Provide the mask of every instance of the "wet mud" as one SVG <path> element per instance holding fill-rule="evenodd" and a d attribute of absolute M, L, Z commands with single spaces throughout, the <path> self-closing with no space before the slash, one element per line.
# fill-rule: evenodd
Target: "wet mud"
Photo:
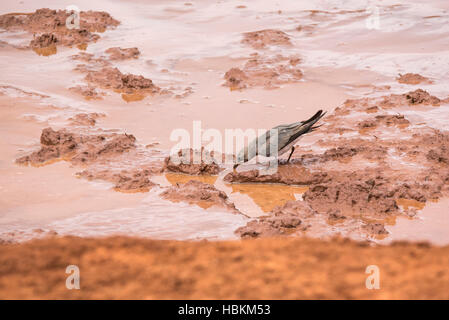
<path fill-rule="evenodd" d="M 317 144 L 325 152 L 314 152 L 310 150 L 295 151 L 290 164 L 286 164 L 281 162 L 276 173 L 269 175 L 260 174 L 258 170 L 245 171 L 243 167 L 237 172 L 228 173 L 223 180 L 232 183 L 278 183 L 308 186 L 307 191 L 303 195 L 303 200 L 297 202 L 300 209 L 291 211 L 296 202 L 287 203 L 284 207 L 276 208 L 266 217 L 255 220 L 236 232 L 244 237 L 251 236 L 255 237 L 273 234 L 299 234 L 307 229 L 303 220 L 304 211 L 309 212 L 309 216 L 330 222 L 323 230 L 318 231 L 319 236 L 331 233 L 336 221 L 343 222 L 339 229 L 342 235 L 365 234 L 371 238 L 388 234 L 385 225 L 392 216 L 416 216 L 416 207 L 423 207 L 427 201 L 433 201 L 449 195 L 449 184 L 448 151 L 449 135 L 445 132 L 430 127 L 413 125 L 404 115 L 386 113 L 393 107 L 401 107 L 409 108 L 415 105 L 435 106 L 443 101 L 421 89 L 401 95 L 393 95 L 377 98 L 354 100 L 348 101 L 325 119 Z M 272 219 L 280 219 L 284 212 L 287 220 L 293 215 L 302 221 L 297 226 L 287 229 L 281 224 L 273 223 Z M 354 112 L 362 112 L 373 108 L 377 111 L 372 116 L 372 112 L 366 112 L 365 120 L 349 116 Z M 413 206 L 403 206 L 408 202 L 414 202 Z M 401 131 L 401 139 L 396 138 Z"/>
<path fill-rule="evenodd" d="M 174 202 L 178 202 L 182 201 L 197 205 L 205 209 L 215 206 L 221 207 L 235 213 L 240 213 L 235 207 L 233 203 L 230 202 L 225 192 L 219 190 L 210 184 L 195 180 L 191 180 L 186 183 L 181 184 L 177 184 L 167 189 L 161 193 L 161 197 Z"/>
<path fill-rule="evenodd" d="M 244 33 L 243 36 L 242 43 L 250 46 L 255 49 L 261 49 L 270 46 L 274 45 L 281 46 L 292 46 L 292 43 L 290 42 L 290 38 L 284 31 L 269 29 L 265 29 L 267 30 L 263 30 L 257 31 Z"/>
<path fill-rule="evenodd" d="M 98 33 L 103 32 L 109 28 L 115 27 L 121 23 L 105 12 L 91 11 L 81 11 L 79 14 L 80 18 L 79 28 L 74 28 L 70 29 L 66 27 L 66 20 L 70 17 L 72 13 L 64 10 L 55 10 L 44 8 L 39 9 L 32 13 L 13 13 L 5 14 L 0 16 L 0 27 L 9 31 L 26 31 L 33 35 L 33 39 L 30 43 L 30 48 L 45 48 L 54 45 L 73 46 L 97 41 L 100 37 Z"/>
<path fill-rule="evenodd" d="M 40 139 L 41 147 L 39 150 L 35 151 L 28 155 L 21 157 L 15 161 L 19 164 L 40 166 L 55 160 L 66 160 L 78 165 L 91 163 L 95 161 L 120 155 L 136 147 L 135 143 L 136 139 L 133 135 L 123 134 L 82 135 L 63 129 L 56 131 L 51 128 L 45 128 L 42 132 Z"/>
<path fill-rule="evenodd" d="M 300 81 L 303 77 L 303 73 L 299 67 L 300 60 L 297 56 L 286 57 L 279 55 L 271 57 L 254 53 L 241 68 L 237 67 L 232 68 L 225 73 L 224 77 L 225 81 L 224 86 L 228 87 L 232 90 L 239 90 L 254 87 L 262 87 L 268 89 L 272 89 L 277 88 L 283 84 Z"/>
<path fill-rule="evenodd" d="M 152 96 L 160 94 L 172 94 L 169 90 L 159 88 L 152 80 L 139 75 L 128 73 L 122 73 L 118 68 L 113 65 L 113 61 L 132 59 L 137 59 L 141 52 L 136 48 L 128 48 L 124 49 L 117 47 L 105 50 L 106 56 L 102 55 L 97 57 L 93 54 L 82 52 L 72 56 L 73 60 L 83 62 L 76 66 L 75 70 L 84 74 L 87 85 L 79 86 L 71 88 L 72 91 L 81 94 L 87 99 L 101 99 L 102 96 L 98 89 L 108 89 L 121 94 L 123 99 L 127 102 L 138 101 L 142 100 L 147 96 Z"/>
<path fill-rule="evenodd" d="M 399 83 L 412 85 L 425 84 L 431 84 L 434 82 L 433 81 L 426 77 L 419 74 L 411 73 L 408 73 L 404 74 L 400 74 L 397 80 Z"/>
<path fill-rule="evenodd" d="M 114 190 L 121 192 L 147 192 L 153 187 L 157 185 L 150 180 L 150 176 L 154 175 L 156 170 L 152 167 L 147 169 L 143 168 L 138 168 L 130 170 L 123 170 L 117 171 L 108 169 L 104 170 L 85 170 L 77 173 L 77 177 L 86 179 L 91 180 L 101 180 L 111 182 L 114 184 Z"/>
<path fill-rule="evenodd" d="M 73 112 L 66 119 L 67 128 L 62 129 L 44 128 L 40 138 L 40 149 L 32 151 L 22 149 L 15 162 L 20 165 L 42 166 L 59 161 L 66 161 L 81 170 L 75 175 L 83 179 L 109 182 L 115 191 L 131 193 L 147 192 L 157 189 L 161 197 L 172 202 L 186 202 L 204 209 L 219 207 L 235 213 L 246 214 L 236 203 L 245 196 L 262 210 L 262 215 L 235 231 L 242 238 L 282 236 L 308 236 L 322 238 L 338 235 L 360 240 L 382 239 L 388 235 L 387 226 L 398 216 L 414 218 L 429 201 L 435 201 L 449 195 L 449 134 L 413 117 L 413 112 L 431 112 L 449 103 L 449 99 L 415 87 L 406 87 L 399 84 L 427 87 L 438 82 L 431 72 L 426 76 L 416 73 L 398 74 L 396 70 L 390 78 L 392 83 L 360 84 L 360 88 L 373 89 L 374 95 L 356 93 L 360 98 L 349 99 L 326 116 L 321 127 L 310 135 L 305 145 L 297 148 L 288 164 L 283 157 L 276 173 L 270 174 L 240 165 L 237 171 L 222 173 L 229 168 L 210 161 L 214 154 L 203 151 L 180 150 L 176 157 L 163 155 L 150 159 L 149 153 L 157 154 L 156 144 L 150 144 L 144 149 L 133 135 L 117 129 L 104 130 L 97 127 L 97 121 L 106 121 L 107 117 L 101 112 Z M 197 85 L 193 72 L 175 69 L 184 63 L 183 58 L 168 59 L 163 66 L 141 56 L 148 48 L 118 46 L 110 43 L 104 49 L 85 52 L 88 43 L 100 41 L 100 33 L 118 26 L 120 22 L 107 13 L 92 11 L 81 12 L 81 29 L 68 29 L 65 24 L 70 12 L 60 10 L 40 9 L 31 14 L 13 13 L 0 16 L 0 27 L 9 32 L 26 31 L 32 39 L 27 47 L 44 56 L 55 54 L 58 46 L 77 47 L 80 51 L 69 58 L 72 68 L 83 75 L 85 84 L 65 87 L 96 107 L 109 103 L 109 92 L 119 93 L 126 102 L 142 101 L 147 96 L 165 95 L 180 99 L 192 98 L 193 106 L 184 113 L 202 117 L 205 113 L 192 108 L 200 101 L 196 95 Z M 292 51 L 299 38 L 306 42 L 326 19 L 349 14 L 363 17 L 363 10 L 331 12 L 311 9 L 303 18 L 311 20 L 292 30 L 263 29 L 252 32 L 238 32 L 237 47 L 246 51 L 236 59 L 224 59 L 226 67 L 207 69 L 208 76 L 201 74 L 208 82 L 212 79 L 221 90 L 217 94 L 239 94 L 239 101 L 253 102 L 240 95 L 255 92 L 263 97 L 267 92 L 277 92 L 288 84 L 292 93 L 303 82 L 312 82 L 314 68 L 311 64 L 310 40 L 302 50 Z M 158 73 L 157 83 L 143 75 L 125 72 L 124 64 L 142 63 L 153 68 L 145 71 Z M 162 186 L 151 179 L 163 173 L 171 186 Z M 295 117 L 306 111 L 296 106 Z M 281 115 L 284 108 L 269 106 Z M 321 89 L 312 95 L 327 94 L 326 89 Z M 399 93 L 398 87 L 407 88 L 412 91 Z M 174 114 L 180 118 L 186 116 L 177 109 Z M 164 112 L 156 109 L 145 110 L 139 112 Z M 255 184 L 274 187 L 258 189 Z M 335 45 L 344 51 L 344 42 Z M 339 81 L 338 86 L 345 86 L 345 81 Z M 339 75 L 346 80 L 346 71 Z M 125 115 L 128 125 L 132 118 Z M 185 12 L 171 8 L 171 12 Z M 199 57 L 199 65 L 206 62 Z M 197 10 L 190 7 L 186 12 Z M 191 102 L 184 101 L 186 108 Z M 326 82 L 323 75 L 319 81 Z"/>
<path fill-rule="evenodd" d="M 217 175 L 223 170 L 217 163 L 213 161 L 214 156 L 213 151 L 211 154 L 203 148 L 201 150 L 185 149 L 179 150 L 175 158 L 173 155 L 165 158 L 164 171 L 187 174 L 192 175 Z"/>
<path fill-rule="evenodd" d="M 131 48 L 127 48 L 113 47 L 106 50 L 105 53 L 109 55 L 109 59 L 112 60 L 121 60 L 136 59 L 140 56 L 140 52 L 138 48 L 135 47 Z"/>

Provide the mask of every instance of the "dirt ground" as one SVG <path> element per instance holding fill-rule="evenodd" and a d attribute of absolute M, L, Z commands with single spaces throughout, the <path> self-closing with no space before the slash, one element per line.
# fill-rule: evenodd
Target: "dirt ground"
<path fill-rule="evenodd" d="M 380 246 L 372 247 L 364 243 L 335 238 L 328 242 L 313 239 L 265 239 L 219 242 L 188 242 L 162 241 L 117 237 L 97 239 L 67 237 L 63 238 L 50 238 L 18 244 L 0 245 L 0 299 L 34 299 L 38 298 L 73 299 L 127 299 L 131 298 L 140 299 L 445 299 L 449 298 L 449 247 L 432 247 L 425 243 L 397 243 L 391 246 Z M 74 264 L 80 268 L 80 290 L 66 290 L 66 266 Z M 378 265 L 380 273 L 380 289 L 367 290 L 365 283 L 368 276 L 365 272 L 368 265 Z"/>

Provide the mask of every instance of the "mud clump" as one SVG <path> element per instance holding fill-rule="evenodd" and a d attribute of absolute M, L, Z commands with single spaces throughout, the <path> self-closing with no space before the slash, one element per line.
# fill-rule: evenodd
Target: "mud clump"
<path fill-rule="evenodd" d="M 236 171 L 229 173 L 224 177 L 224 181 L 232 183 L 279 183 L 293 185 L 307 185 L 327 181 L 328 177 L 326 173 L 318 172 L 313 172 L 313 173 L 300 164 L 293 164 L 289 165 L 279 165 L 276 173 L 272 174 L 263 174 L 258 170 L 240 171 Z"/>
<path fill-rule="evenodd" d="M 41 144 L 40 150 L 33 152 L 29 155 L 17 159 L 16 163 L 21 164 L 42 165 L 49 161 L 61 159 L 69 161 L 75 164 L 84 164 L 92 162 L 102 158 L 112 157 L 123 153 L 135 148 L 135 137 L 131 135 L 123 134 L 91 135 L 81 135 L 72 133 L 64 129 L 56 131 L 51 128 L 47 128 L 42 131 L 40 140 Z"/>
<path fill-rule="evenodd" d="M 117 90 L 122 92 L 131 94 L 137 91 L 141 91 L 146 93 L 155 94 L 160 92 L 160 88 L 153 84 L 152 80 L 146 78 L 140 75 L 126 74 L 121 73 L 117 68 L 105 67 L 98 71 L 94 70 L 88 72 L 85 78 L 89 83 L 105 88 Z"/>
<path fill-rule="evenodd" d="M 242 238 L 250 238 L 269 237 L 286 235 L 290 235 L 303 224 L 301 218 L 312 213 L 311 209 L 305 204 L 299 201 L 289 201 L 282 207 L 277 207 L 271 212 L 269 216 L 259 218 L 251 221 L 245 226 L 238 229 L 234 232 Z"/>
<path fill-rule="evenodd" d="M 409 106 L 418 105 L 426 105 L 439 106 L 442 101 L 437 97 L 431 95 L 426 91 L 421 89 L 417 89 L 417 90 L 406 93 L 401 95 L 396 94 L 392 94 L 389 96 L 385 96 L 379 104 L 382 108 L 387 109 L 392 108 L 403 105 L 411 105 Z"/>
<path fill-rule="evenodd" d="M 84 52 L 80 52 L 76 54 L 71 56 L 72 59 L 76 61 L 80 61 L 88 64 L 89 65 L 84 64 L 78 65 L 76 69 L 75 70 L 83 71 L 90 70 L 90 68 L 97 68 L 106 67 L 111 65 L 111 63 L 103 57 L 95 57 L 95 55 L 91 53 Z"/>
<path fill-rule="evenodd" d="M 409 104 L 413 105 L 426 104 L 435 105 L 439 105 L 441 101 L 440 99 L 434 96 L 432 96 L 427 92 L 421 89 L 417 90 L 404 95 L 409 103 Z"/>
<path fill-rule="evenodd" d="M 251 58 L 246 62 L 242 69 L 236 67 L 229 70 L 225 73 L 224 78 L 226 81 L 224 85 L 234 90 L 239 89 L 243 89 L 251 87 L 263 87 L 269 89 L 275 88 L 282 84 L 299 81 L 303 78 L 303 73 L 297 66 L 300 60 L 296 57 L 284 57 L 280 55 L 273 57 L 264 57 L 254 53 Z"/>
<path fill-rule="evenodd" d="M 181 173 L 193 175 L 217 175 L 222 170 L 218 164 L 214 160 L 214 152 L 209 152 L 202 148 L 201 151 L 190 149 L 185 149 L 179 150 L 176 157 L 170 156 L 165 159 L 164 171 L 168 171 L 177 173 Z"/>
<path fill-rule="evenodd" d="M 328 183 L 312 185 L 303 196 L 304 200 L 311 205 L 314 210 L 325 213 L 331 208 L 354 214 L 388 214 L 396 212 L 398 208 L 394 199 L 395 191 L 383 177 L 379 176 L 372 179 L 363 180 L 367 177 L 359 177 L 354 173 L 342 176 L 338 180 L 334 178 Z"/>
<path fill-rule="evenodd" d="M 131 48 L 130 48 L 113 47 L 108 49 L 104 52 L 109 55 L 109 59 L 112 60 L 121 60 L 136 59 L 139 57 L 140 53 L 139 49 L 135 47 Z"/>
<path fill-rule="evenodd" d="M 161 193 L 161 197 L 170 201 L 179 202 L 183 201 L 194 204 L 206 209 L 212 206 L 218 206 L 229 210 L 235 213 L 240 213 L 235 207 L 234 204 L 230 202 L 226 193 L 215 188 L 213 185 L 194 180 L 191 180 L 184 184 L 177 184 L 169 188 Z"/>
<path fill-rule="evenodd" d="M 370 223 L 363 226 L 364 230 L 373 235 L 386 235 L 390 233 L 386 230 L 384 225 L 380 223 Z"/>
<path fill-rule="evenodd" d="M 66 25 L 66 21 L 73 12 L 62 10 L 53 10 L 45 8 L 36 10 L 34 13 L 15 13 L 5 14 L 0 16 L 0 27 L 10 31 L 19 31 L 23 30 L 39 36 L 31 41 L 31 47 L 37 47 L 41 48 L 56 43 L 68 46 L 79 44 L 83 44 L 98 40 L 99 36 L 93 32 L 103 32 L 109 27 L 114 27 L 118 25 L 119 21 L 115 20 L 107 12 L 87 11 L 80 11 L 80 23 L 79 28 L 68 29 Z"/>
<path fill-rule="evenodd" d="M 298 201 L 288 201 L 283 206 L 279 206 L 273 209 L 269 216 L 250 221 L 247 225 L 236 230 L 236 234 L 243 238 L 258 238 L 278 236 L 317 236 L 323 238 L 335 236 L 351 237 L 360 240 L 364 240 L 388 234 L 382 223 L 372 222 L 367 223 L 361 218 L 343 214 L 340 209 L 330 209 L 326 212 L 319 212 L 314 210 L 307 201 L 296 200 Z"/>
<path fill-rule="evenodd" d="M 88 85 L 79 85 L 74 87 L 68 88 L 73 92 L 82 95 L 87 100 L 99 100 L 103 98 L 101 94 L 99 93 L 95 87 Z"/>
<path fill-rule="evenodd" d="M 97 118 L 104 117 L 104 114 L 96 113 L 80 113 L 68 119 L 69 120 L 71 125 L 82 126 L 95 126 Z"/>
<path fill-rule="evenodd" d="M 231 68 L 230 70 L 226 72 L 224 78 L 226 79 L 226 83 L 225 85 L 231 88 L 242 89 L 247 87 L 246 83 L 249 78 L 245 72 L 238 68 Z"/>
<path fill-rule="evenodd" d="M 361 129 L 372 129 L 376 128 L 380 125 L 391 127 L 389 126 L 395 126 L 400 128 L 404 128 L 408 126 L 409 126 L 410 122 L 402 115 L 379 115 L 375 117 L 375 118 L 362 121 L 363 122 L 358 123 L 358 127 Z"/>
<path fill-rule="evenodd" d="M 449 163 L 449 148 L 448 148 L 445 146 L 444 146 L 440 149 L 432 149 L 427 153 L 426 157 L 428 160 L 436 162 L 442 164 L 448 165 Z"/>
<path fill-rule="evenodd" d="M 41 35 L 34 38 L 30 43 L 30 47 L 35 48 L 43 48 L 48 47 L 52 45 L 54 45 L 58 43 L 58 41 L 57 37 L 53 34 L 47 33 L 45 33 Z"/>
<path fill-rule="evenodd" d="M 290 38 L 284 31 L 269 29 L 265 29 L 267 30 L 263 30 L 252 32 L 248 32 L 243 34 L 243 38 L 242 43 L 252 46 L 255 49 L 261 49 L 267 46 L 272 45 L 287 46 L 291 46 Z"/>
<path fill-rule="evenodd" d="M 343 116 L 348 114 L 349 111 L 358 110 L 368 113 L 374 113 L 378 112 L 382 109 L 390 109 L 403 106 L 411 106 L 426 105 L 439 106 L 440 104 L 449 102 L 449 97 L 444 100 L 430 94 L 426 91 L 418 88 L 417 90 L 408 92 L 403 94 L 393 94 L 387 95 L 377 98 L 348 99 L 344 102 L 343 106 L 336 108 L 334 115 Z"/>
<path fill-rule="evenodd" d="M 92 54 L 82 52 L 82 53 L 72 56 L 72 59 L 84 62 L 83 64 L 80 64 L 74 69 L 85 74 L 85 79 L 88 85 L 71 88 L 72 91 L 82 94 L 87 99 L 97 99 L 101 98 L 97 91 L 96 87 L 106 89 L 110 89 L 122 94 L 122 98 L 128 102 L 142 100 L 145 96 L 166 93 L 166 90 L 162 90 L 151 81 L 153 80 L 145 78 L 141 75 L 128 74 L 124 74 L 117 68 L 112 67 L 110 62 L 104 57 L 96 57 Z"/>
<path fill-rule="evenodd" d="M 425 182 L 425 179 L 430 180 L 430 175 L 426 178 L 419 176 L 418 182 L 412 178 L 396 175 L 392 172 L 388 176 L 378 173 L 374 170 L 365 169 L 363 172 L 347 172 L 341 171 L 332 173 L 329 182 L 325 183 L 311 185 L 308 190 L 304 193 L 303 198 L 311 207 L 314 210 L 321 213 L 326 213 L 330 208 L 339 210 L 353 216 L 360 215 L 364 217 L 382 218 L 394 214 L 399 214 L 398 199 L 409 199 L 424 203 L 429 199 L 433 199 L 440 194 L 441 184 Z"/>
<path fill-rule="evenodd" d="M 82 52 L 70 58 L 84 63 L 78 64 L 74 70 L 78 71 L 85 74 L 85 80 L 88 84 L 87 86 L 71 89 L 84 95 L 87 99 L 100 97 L 91 88 L 99 87 L 105 89 L 111 89 L 118 93 L 121 93 L 123 98 L 126 102 L 139 101 L 143 99 L 148 95 L 154 95 L 158 94 L 162 95 L 174 93 L 167 89 L 162 89 L 153 83 L 153 81 L 141 75 L 129 74 L 124 74 L 117 68 L 112 66 L 111 60 L 122 60 L 126 59 L 137 58 L 140 53 L 137 48 L 130 48 L 124 49 L 116 47 L 107 50 L 111 58 L 103 56 L 96 57 L 93 54 Z"/>
<path fill-rule="evenodd" d="M 343 214 L 342 214 L 340 210 L 336 209 L 330 209 L 327 213 L 329 223 L 334 224 L 338 222 L 340 222 L 348 218 Z"/>
<path fill-rule="evenodd" d="M 87 170 L 77 173 L 77 176 L 81 178 L 85 178 L 89 180 L 102 180 L 114 183 L 114 190 L 122 192 L 148 192 L 152 187 L 156 185 L 149 178 L 154 172 L 149 169 L 140 169 L 136 168 L 131 170 L 122 170 L 118 172 L 111 170 L 93 171 Z"/>
<path fill-rule="evenodd" d="M 94 141 L 101 141 L 102 143 L 93 144 L 87 143 L 83 143 L 79 146 L 77 154 L 71 158 L 71 162 L 75 164 L 82 164 L 94 162 L 100 158 L 108 158 L 117 156 L 133 149 L 136 147 L 135 143 L 136 139 L 133 135 L 129 135 L 125 133 L 126 134 L 115 134 L 107 136 L 100 135 L 98 136 L 93 136 Z"/>
<path fill-rule="evenodd" d="M 127 89 L 139 90 L 146 89 L 150 89 L 157 90 L 160 88 L 156 88 L 153 83 L 152 80 L 145 78 L 140 75 L 126 74 L 121 76 L 121 79 L 123 87 Z"/>
<path fill-rule="evenodd" d="M 400 74 L 398 78 L 397 79 L 398 82 L 404 84 L 417 85 L 423 83 L 429 84 L 433 83 L 430 79 L 419 74 L 413 73 L 407 73 L 405 74 Z"/>

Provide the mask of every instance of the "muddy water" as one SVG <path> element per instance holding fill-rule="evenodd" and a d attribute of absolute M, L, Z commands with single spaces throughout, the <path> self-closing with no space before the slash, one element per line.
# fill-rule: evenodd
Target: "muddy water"
<path fill-rule="evenodd" d="M 320 108 L 331 111 L 349 97 L 374 96 L 385 94 L 387 85 L 393 93 L 422 88 L 436 95 L 447 95 L 447 79 L 449 75 L 449 54 L 447 45 L 449 4 L 445 1 L 384 1 L 379 7 L 379 29 L 369 29 L 366 22 L 371 8 L 368 1 L 278 1 L 271 3 L 259 0 L 250 2 L 239 8 L 241 1 L 193 1 L 188 4 L 183 1 L 98 1 L 94 3 L 83 0 L 76 2 L 80 9 L 106 11 L 122 23 L 117 28 L 105 31 L 97 42 L 73 48 L 61 47 L 34 51 L 17 48 L 28 43 L 32 36 L 22 32 L 0 32 L 0 65 L 1 137 L 0 234 L 20 230 L 29 237 L 34 237 L 33 228 L 82 235 L 101 235 L 121 233 L 161 238 L 190 239 L 204 238 L 219 239 L 234 237 L 233 230 L 246 223 L 247 217 L 263 216 L 277 205 L 299 198 L 307 190 L 300 186 L 256 185 L 229 185 L 214 177 L 200 178 L 225 192 L 245 216 L 235 215 L 212 208 L 207 209 L 161 200 L 155 190 L 148 194 L 125 194 L 114 192 L 109 184 L 76 179 L 73 175 L 80 170 L 62 162 L 39 168 L 16 166 L 14 159 L 37 147 L 41 129 L 47 127 L 61 128 L 67 125 L 66 119 L 80 112 L 98 112 L 107 115 L 97 121 L 97 128 L 132 133 L 142 146 L 158 142 L 161 155 L 166 154 L 174 142 L 170 140 L 170 133 L 179 127 L 192 132 L 192 121 L 200 119 L 203 129 L 214 128 L 222 132 L 227 128 L 269 128 L 282 123 L 302 120 Z M 224 86 L 223 74 L 232 67 L 243 65 L 253 49 L 240 43 L 242 33 L 266 28 L 281 29 L 291 37 L 292 47 L 269 47 L 263 50 L 268 54 L 299 55 L 304 78 L 300 82 L 284 84 L 276 89 L 252 88 L 235 92 Z M 79 62 L 72 59 L 72 55 L 83 51 L 100 57 L 108 47 L 138 47 L 141 52 L 139 59 L 114 62 L 120 70 L 148 77 L 159 86 L 180 94 L 189 86 L 193 92 L 181 99 L 163 96 L 124 95 L 107 90 L 103 100 L 87 100 L 67 89 L 84 83 L 84 75 L 73 70 Z M 446 201 L 419 208 L 419 217 L 411 220 L 397 219 L 386 240 L 417 236 L 440 243 L 449 243 L 446 226 L 443 222 Z M 449 105 L 429 110 L 391 110 L 404 113 L 413 125 L 425 125 L 445 130 L 449 124 L 446 116 Z M 43 7 L 64 9 L 72 1 L 9 1 L 0 5 L 0 13 L 33 11 Z M 434 84 L 414 86 L 399 84 L 396 80 L 398 73 L 418 72 L 432 79 Z M 162 185 L 186 182 L 191 177 L 168 175 L 154 179 Z M 311 148 L 319 135 L 303 139 L 302 144 Z"/>
<path fill-rule="evenodd" d="M 449 230 L 449 224 L 447 216 L 449 205 L 449 199 L 444 199 L 437 202 L 428 202 L 424 207 L 422 204 L 410 203 L 402 203 L 402 206 L 406 205 L 414 207 L 418 210 L 418 214 L 413 218 L 398 217 L 392 225 L 385 227 L 390 232 L 390 236 L 379 243 L 388 243 L 395 240 L 428 241 L 430 240 L 434 243 L 440 245 L 444 245 L 448 243 L 447 234 L 447 230 Z"/>

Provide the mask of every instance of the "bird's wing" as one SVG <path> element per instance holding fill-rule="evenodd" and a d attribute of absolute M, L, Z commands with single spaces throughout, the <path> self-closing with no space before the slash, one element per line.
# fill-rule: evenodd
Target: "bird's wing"
<path fill-rule="evenodd" d="M 243 148 L 239 153 L 239 157 L 246 162 L 256 155 L 267 155 L 271 154 L 270 146 L 271 132 L 273 130 L 277 131 L 278 139 L 278 144 L 277 149 L 280 150 L 290 143 L 292 142 L 302 135 L 312 131 L 319 126 L 312 126 L 326 114 L 320 109 L 316 114 L 307 120 L 288 124 L 279 125 L 267 131 L 251 141 L 246 148 Z"/>

